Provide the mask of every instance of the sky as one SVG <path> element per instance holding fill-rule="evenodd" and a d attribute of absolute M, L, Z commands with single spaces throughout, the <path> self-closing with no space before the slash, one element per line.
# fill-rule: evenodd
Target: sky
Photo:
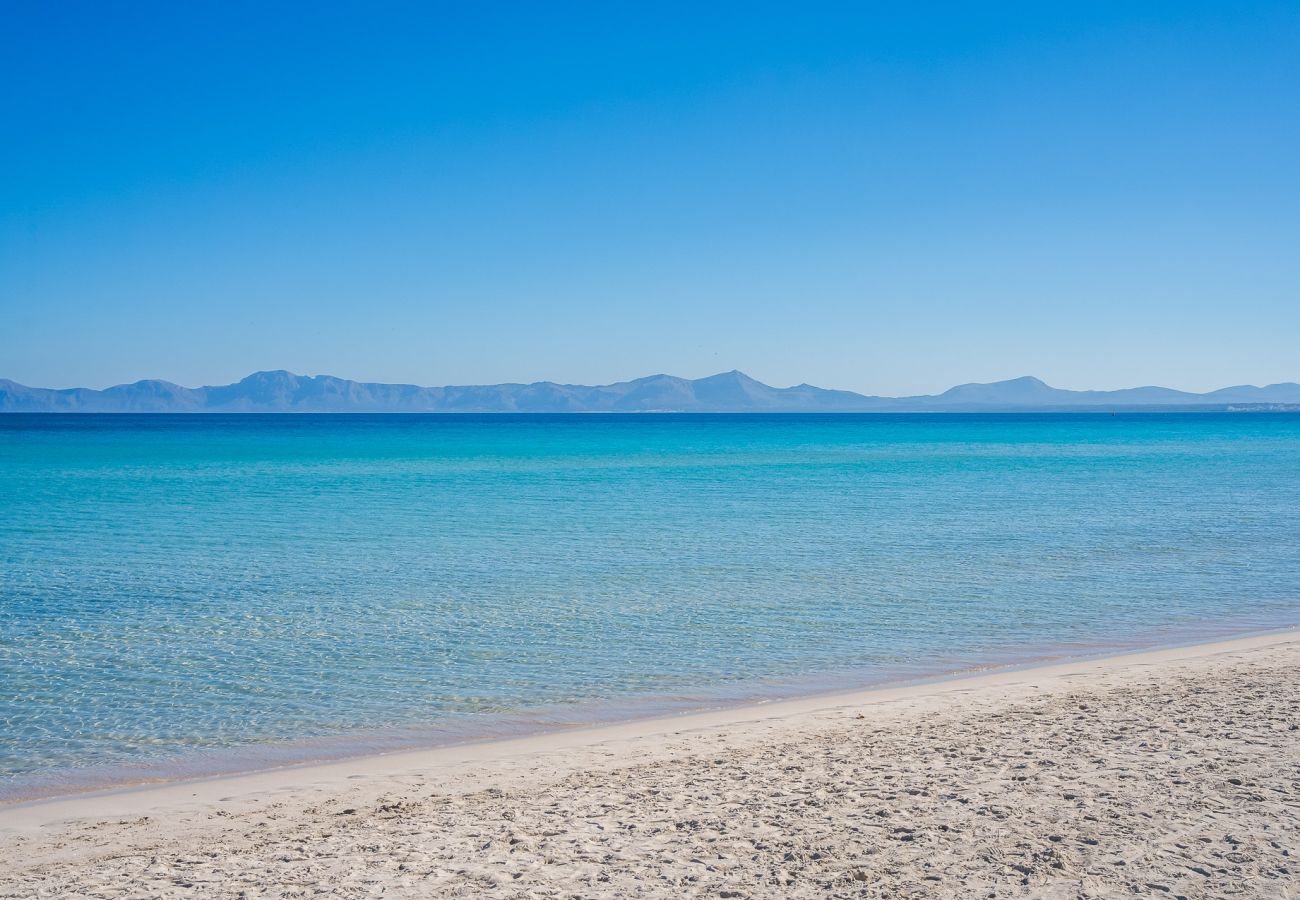
<path fill-rule="evenodd" d="M 1251 2 L 710 4 L 160 3 L 8 2 L 0 45 L 0 377 L 43 387 L 103 386 L 149 377 L 193 385 L 228 383 L 261 368 L 428 385 L 547 380 L 598 384 L 662 372 L 693 378 L 735 368 L 778 387 L 802 382 L 892 396 L 1031 374 L 1063 388 L 1113 388 L 1155 383 L 1192 390 L 1300 379 L 1300 4 Z"/>

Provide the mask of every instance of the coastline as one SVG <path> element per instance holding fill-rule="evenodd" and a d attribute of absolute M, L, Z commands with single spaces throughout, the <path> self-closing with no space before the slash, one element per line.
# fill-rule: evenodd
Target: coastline
<path fill-rule="evenodd" d="M 1168 645 L 1140 651 L 999 667 L 980 673 L 961 672 L 860 689 L 817 694 L 551 730 L 515 736 L 330 759 L 194 779 L 142 783 L 0 804 L 0 831 L 42 827 L 58 822 L 95 817 L 144 815 L 174 808 L 195 808 L 302 791 L 317 791 L 359 780 L 400 778 L 431 770 L 453 771 L 458 775 L 476 767 L 510 766 L 516 761 L 611 743 L 630 745 L 663 740 L 673 734 L 750 727 L 839 713 L 850 708 L 873 707 L 971 692 L 1017 693 L 1055 683 L 1084 675 L 1193 660 L 1284 645 L 1300 645 L 1300 627 L 1214 641 Z"/>
<path fill-rule="evenodd" d="M 420 728 L 201 750 L 180 757 L 85 770 L 68 774 L 47 788 L 29 788 L 26 796 L 0 796 L 0 830 L 4 827 L 6 811 L 52 803 L 263 776 L 343 765 L 359 765 L 389 757 L 413 757 L 569 733 L 587 734 L 606 729 L 670 723 L 686 717 L 753 711 L 757 714 L 792 703 L 801 708 L 848 698 L 853 700 L 887 690 L 919 688 L 949 682 L 1083 662 L 1117 659 L 1145 653 L 1200 647 L 1300 631 L 1300 622 L 1262 629 L 1251 626 L 1159 633 L 1132 641 L 1130 645 L 1063 645 L 1026 649 L 1014 655 L 967 656 L 914 664 L 908 671 L 826 673 L 801 679 L 733 683 L 676 696 L 645 695 L 531 709 L 488 716 L 465 716 L 451 726 Z"/>

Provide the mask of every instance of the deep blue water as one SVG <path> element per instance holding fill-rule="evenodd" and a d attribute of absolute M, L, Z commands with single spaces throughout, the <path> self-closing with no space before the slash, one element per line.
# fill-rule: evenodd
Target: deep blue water
<path fill-rule="evenodd" d="M 0 800 L 166 772 L 187 773 L 559 721 L 878 680 L 998 662 L 1260 630 L 1300 621 L 1300 416 L 1284 414 L 907 416 L 0 416 Z"/>

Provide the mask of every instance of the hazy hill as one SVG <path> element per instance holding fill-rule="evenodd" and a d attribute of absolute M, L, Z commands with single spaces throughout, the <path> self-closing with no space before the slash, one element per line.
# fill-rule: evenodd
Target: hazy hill
<path fill-rule="evenodd" d="M 1242 385 L 1199 394 L 1152 386 L 1112 391 L 1073 391 L 1054 388 L 1031 376 L 984 384 L 962 384 L 940 394 L 895 398 L 871 396 L 802 384 L 787 388 L 770 387 L 736 370 L 694 380 L 661 374 L 602 386 L 568 385 L 551 382 L 473 386 L 420 387 L 413 385 L 357 382 L 330 376 L 301 376 L 283 370 L 255 373 L 234 384 L 187 388 L 164 381 L 146 380 L 100 390 L 35 388 L 0 379 L 0 412 L 888 412 L 1178 408 L 1222 409 L 1240 405 L 1300 405 L 1300 384 Z"/>

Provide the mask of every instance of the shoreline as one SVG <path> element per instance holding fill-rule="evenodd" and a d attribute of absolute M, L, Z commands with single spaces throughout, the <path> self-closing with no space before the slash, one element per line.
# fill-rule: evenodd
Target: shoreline
<path fill-rule="evenodd" d="M 810 701 L 939 683 L 984 675 L 1224 642 L 1300 631 L 1300 621 L 1271 627 L 1191 628 L 1153 634 L 1126 643 L 1062 644 L 982 657 L 976 653 L 913 664 L 910 672 L 899 669 L 867 675 L 865 670 L 830 672 L 792 679 L 737 682 L 687 694 L 630 696 L 539 707 L 494 714 L 460 714 L 436 725 L 193 750 L 171 757 L 100 765 L 58 773 L 68 782 L 35 782 L 25 791 L 0 792 L 0 818 L 5 810 L 79 798 L 87 798 L 348 763 L 405 754 L 422 753 L 677 718 L 684 716 L 760 708 L 787 702 Z"/>
<path fill-rule="evenodd" d="M 609 744 L 647 744 L 678 734 L 710 732 L 840 713 L 849 708 L 879 708 L 904 701 L 928 700 L 958 693 L 1006 693 L 1034 682 L 1032 690 L 1045 690 L 1038 682 L 1059 687 L 1064 680 L 1086 675 L 1115 672 L 1300 643 L 1300 626 L 1217 640 L 1163 645 L 1135 651 L 1063 658 L 994 667 L 977 672 L 963 671 L 849 690 L 810 694 L 660 715 L 557 728 L 519 735 L 379 752 L 186 779 L 135 783 L 0 804 L 0 832 L 33 829 L 90 818 L 155 814 L 181 809 L 192 811 L 229 803 L 260 802 L 260 798 L 345 788 L 361 782 L 410 777 L 433 770 L 463 777 L 476 768 L 486 771 L 522 761 Z"/>

